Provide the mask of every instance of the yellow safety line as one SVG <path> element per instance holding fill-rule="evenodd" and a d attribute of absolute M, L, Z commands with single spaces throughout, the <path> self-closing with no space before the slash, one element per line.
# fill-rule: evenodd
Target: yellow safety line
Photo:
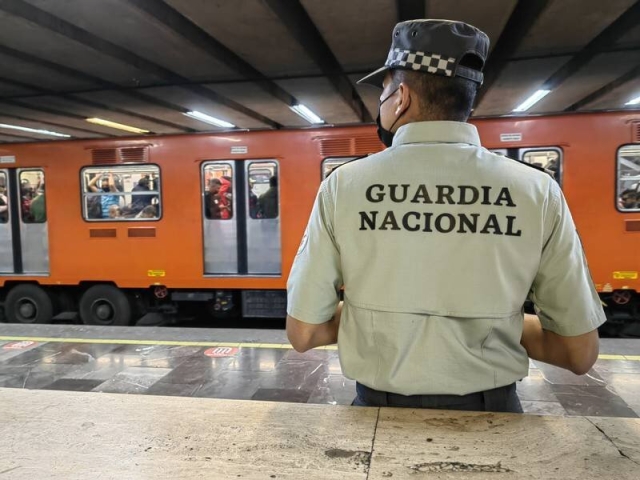
<path fill-rule="evenodd" d="M 118 339 L 75 338 L 53 337 L 31 337 L 9 336 L 0 336 L 0 341 L 29 341 L 41 343 L 51 342 L 64 343 L 114 344 L 123 345 L 154 345 L 177 346 L 214 347 L 260 348 L 271 349 L 293 349 L 290 344 L 253 343 L 241 342 L 218 342 L 214 341 L 206 342 L 186 341 L 152 340 Z M 332 350 L 337 350 L 337 346 L 333 345 L 332 346 L 320 347 L 317 349 Z"/>
<path fill-rule="evenodd" d="M 237 342 L 219 342 L 213 341 L 207 342 L 185 341 L 155 340 L 118 339 L 74 338 L 52 337 L 31 337 L 9 336 L 0 336 L 0 341 L 31 341 L 41 343 L 51 342 L 66 343 L 112 344 L 127 345 L 154 345 L 177 346 L 214 347 L 223 347 L 277 349 L 293 349 L 290 344 L 259 343 Z M 640 361 L 640 355 L 599 354 L 598 360 L 615 360 Z M 331 346 L 318 347 L 317 350 L 337 350 L 337 345 L 329 345 Z"/>

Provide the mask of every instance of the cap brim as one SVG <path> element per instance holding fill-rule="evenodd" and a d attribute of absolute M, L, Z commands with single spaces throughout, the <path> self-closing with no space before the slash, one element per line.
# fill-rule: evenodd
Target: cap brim
<path fill-rule="evenodd" d="M 365 84 L 380 88 L 383 88 L 383 83 L 386 73 L 389 69 L 389 66 L 384 66 L 362 78 L 355 83 L 360 84 Z"/>

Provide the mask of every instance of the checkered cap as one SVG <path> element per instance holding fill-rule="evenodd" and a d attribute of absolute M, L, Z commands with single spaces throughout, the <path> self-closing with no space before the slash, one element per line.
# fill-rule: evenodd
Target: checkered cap
<path fill-rule="evenodd" d="M 394 48 L 390 51 L 385 65 L 389 67 L 401 67 L 408 69 L 424 71 L 429 73 L 442 75 L 450 77 L 453 76 L 456 62 L 456 59 L 452 57 L 444 57 L 438 54 Z"/>
<path fill-rule="evenodd" d="M 380 87 L 387 71 L 391 69 L 405 69 L 450 77 L 459 76 L 481 84 L 483 80 L 482 70 L 488 54 L 489 40 L 486 34 L 471 25 L 458 21 L 424 19 L 401 22 L 394 28 L 391 47 L 385 65 L 362 79 L 357 83 L 365 83 Z"/>

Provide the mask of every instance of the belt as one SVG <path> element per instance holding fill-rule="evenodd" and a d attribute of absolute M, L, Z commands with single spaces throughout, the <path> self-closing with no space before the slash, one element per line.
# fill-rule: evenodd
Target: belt
<path fill-rule="evenodd" d="M 514 400 L 519 403 L 517 399 L 515 383 L 494 389 L 462 395 L 444 395 L 438 394 L 416 395 L 404 395 L 376 390 L 357 382 L 356 387 L 358 397 L 368 406 L 381 406 L 415 408 L 434 408 L 439 409 L 493 411 L 513 411 L 512 404 Z"/>

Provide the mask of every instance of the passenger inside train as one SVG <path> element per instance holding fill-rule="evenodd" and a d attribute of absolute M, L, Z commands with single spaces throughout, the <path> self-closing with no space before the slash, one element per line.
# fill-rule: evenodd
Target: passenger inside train
<path fill-rule="evenodd" d="M 4 174 L 0 174 L 0 223 L 8 223 L 8 215 L 9 203 L 8 198 L 6 194 L 6 177 Z"/>
<path fill-rule="evenodd" d="M 259 210 L 256 218 L 276 218 L 278 215 L 278 179 L 275 175 L 270 177 L 269 182 L 269 189 L 258 198 L 258 204 Z"/>
<path fill-rule="evenodd" d="M 159 186 L 159 170 L 156 166 L 143 167 L 126 167 L 117 167 L 113 170 L 103 171 L 93 168 L 85 169 L 84 183 L 85 219 L 90 220 L 117 221 L 159 218 L 160 207 Z"/>
<path fill-rule="evenodd" d="M 222 185 L 220 179 L 216 178 L 212 178 L 209 182 L 208 189 L 205 193 L 204 199 L 205 211 L 205 215 L 207 219 L 220 219 L 220 205 L 219 192 Z"/>
<path fill-rule="evenodd" d="M 620 210 L 631 210 L 640 208 L 640 193 L 632 189 L 627 189 L 620 194 L 619 205 Z"/>

